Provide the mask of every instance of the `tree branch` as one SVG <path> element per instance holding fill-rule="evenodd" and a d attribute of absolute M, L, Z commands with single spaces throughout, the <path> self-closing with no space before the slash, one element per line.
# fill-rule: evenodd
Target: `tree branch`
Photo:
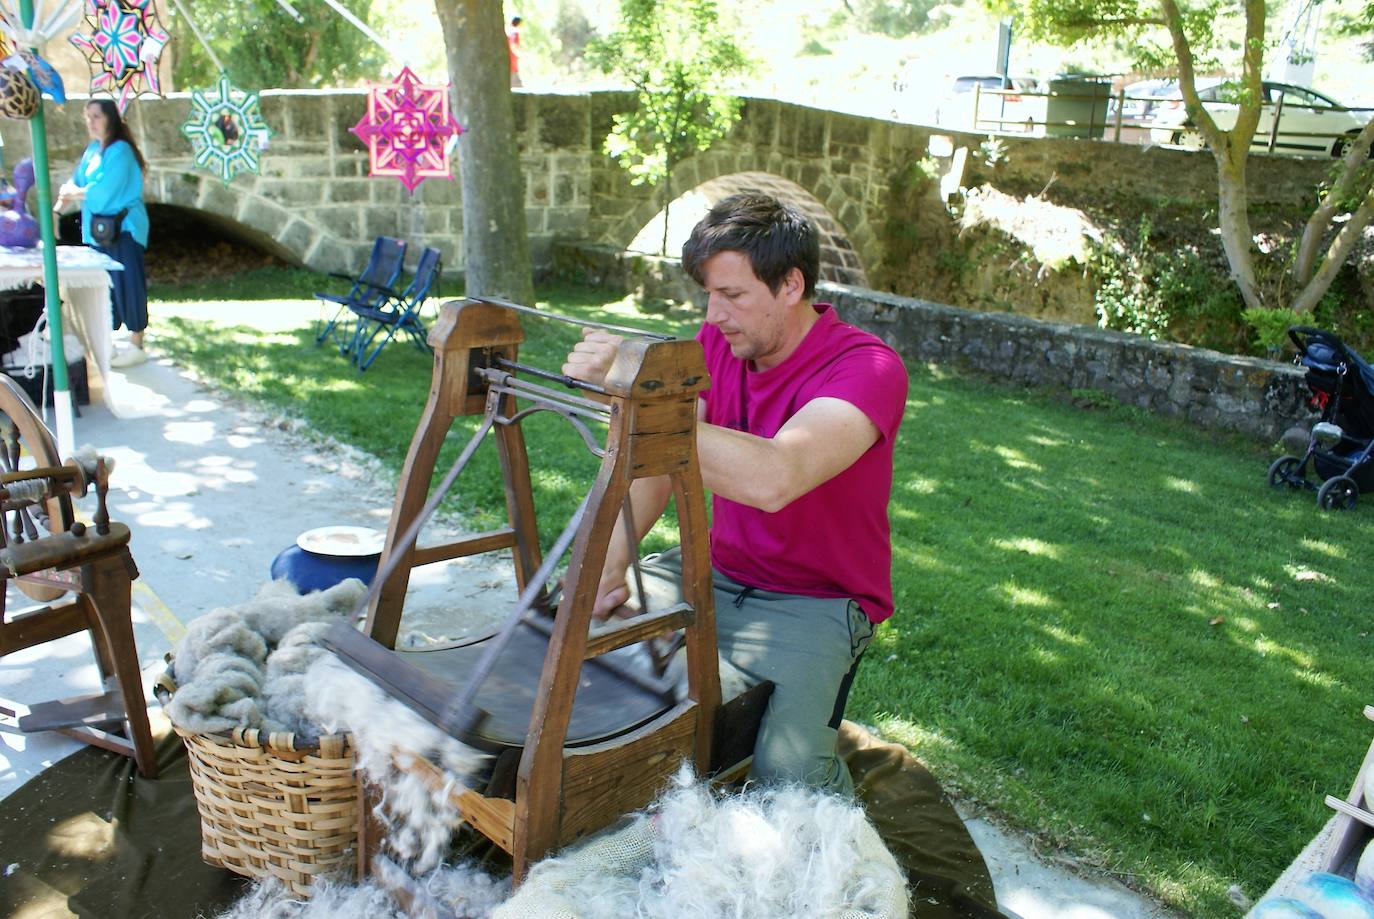
<path fill-rule="evenodd" d="M 1329 190 L 1308 220 L 1302 233 L 1293 269 L 1293 277 L 1299 285 L 1305 285 L 1311 280 L 1321 242 L 1344 201 L 1355 191 L 1355 184 L 1368 160 L 1369 150 L 1374 140 L 1374 119 L 1365 126 L 1346 151 L 1341 172 L 1334 187 Z"/>
<path fill-rule="evenodd" d="M 1295 313 L 1308 313 L 1314 308 L 1328 289 L 1357 241 L 1374 216 L 1374 187 L 1366 195 L 1360 206 L 1338 233 L 1328 249 L 1320 268 L 1301 291 L 1292 306 Z"/>

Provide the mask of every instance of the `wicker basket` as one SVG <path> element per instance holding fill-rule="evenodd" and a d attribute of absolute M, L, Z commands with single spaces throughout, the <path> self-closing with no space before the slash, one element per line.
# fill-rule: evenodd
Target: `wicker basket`
<path fill-rule="evenodd" d="M 314 877 L 325 874 L 352 878 L 356 871 L 361 811 L 351 735 L 328 735 L 309 748 L 296 748 L 293 734 L 267 734 L 254 730 L 235 730 L 231 736 L 188 733 L 173 725 L 188 750 L 191 778 L 202 826 L 202 856 L 206 862 L 254 879 L 277 878 L 297 894 L 308 897 Z M 168 673 L 158 679 L 155 691 L 164 705 L 177 687 Z"/>

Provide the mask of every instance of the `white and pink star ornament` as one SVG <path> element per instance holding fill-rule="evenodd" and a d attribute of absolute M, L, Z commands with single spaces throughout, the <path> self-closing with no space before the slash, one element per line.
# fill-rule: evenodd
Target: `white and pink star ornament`
<path fill-rule="evenodd" d="M 122 113 L 132 98 L 144 95 L 161 96 L 159 68 L 161 53 L 171 38 L 160 22 L 154 0 L 85 0 L 84 8 L 87 31 L 72 34 L 70 42 L 85 53 L 92 68 L 91 93 L 107 93 L 113 97 Z"/>
<path fill-rule="evenodd" d="M 425 84 L 406 66 L 392 83 L 369 83 L 367 113 L 351 130 L 369 147 L 370 176 L 395 176 L 411 193 L 427 177 L 451 178 L 449 155 L 451 148 L 450 142 L 465 130 L 450 116 L 450 86 Z"/>

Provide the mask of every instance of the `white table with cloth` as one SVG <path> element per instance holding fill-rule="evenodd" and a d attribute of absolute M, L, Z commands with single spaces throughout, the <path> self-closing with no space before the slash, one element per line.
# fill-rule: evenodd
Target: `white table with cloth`
<path fill-rule="evenodd" d="M 57 246 L 58 286 L 64 329 L 75 333 L 99 372 L 107 404 L 113 411 L 116 401 L 112 399 L 110 362 L 113 346 L 110 270 L 124 270 L 119 262 L 88 246 Z M 13 290 L 44 283 L 43 251 L 41 246 L 31 249 L 0 247 L 0 290 Z"/>

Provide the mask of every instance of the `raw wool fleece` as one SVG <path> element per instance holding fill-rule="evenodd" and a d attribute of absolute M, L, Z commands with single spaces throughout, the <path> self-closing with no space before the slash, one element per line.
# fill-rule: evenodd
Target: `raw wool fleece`
<path fill-rule="evenodd" d="M 312 897 L 307 900 L 298 899 L 288 888 L 273 879 L 257 883 L 229 909 L 216 915 L 214 919 L 408 919 L 385 889 L 371 882 L 358 885 L 341 885 L 322 878 L 312 886 Z M 459 915 L 471 919 L 489 919 L 495 907 L 510 895 L 509 879 L 495 880 L 475 866 L 460 864 L 439 869 L 417 880 L 418 886 L 432 898 L 447 905 Z"/>
<path fill-rule="evenodd" d="M 509 879 L 495 879 L 467 862 L 420 876 L 417 884 L 427 896 L 469 919 L 655 919 L 736 919 L 741 916 L 774 919 L 900 919 L 907 915 L 908 898 L 903 874 L 856 803 L 798 786 L 751 787 L 739 795 L 721 796 L 683 769 L 673 789 L 651 808 L 557 856 L 538 863 L 518 892 L 510 897 Z M 277 884 L 260 884 L 218 919 L 402 919 L 405 915 L 386 892 L 371 882 L 353 887 L 318 882 L 310 902 L 295 900 Z"/>
<path fill-rule="evenodd" d="M 303 714 L 300 691 L 306 669 L 322 651 L 316 644 L 325 624 L 349 615 L 365 597 L 366 587 L 352 578 L 326 590 L 302 596 L 285 580 L 266 583 L 253 600 L 239 606 L 216 609 L 192 622 L 175 651 L 173 671 L 178 687 L 167 708 L 170 719 L 185 731 L 206 734 L 226 733 L 235 728 L 296 732 L 307 743 L 318 738 L 318 731 Z"/>
<path fill-rule="evenodd" d="M 438 866 L 461 819 L 449 793 L 458 785 L 471 785 L 490 768 L 492 757 L 450 737 L 331 655 L 322 655 L 314 662 L 304 680 L 304 714 L 328 733 L 352 733 L 358 767 L 382 796 L 380 814 L 388 826 L 386 843 L 414 874 L 428 872 Z M 443 786 L 432 788 L 408 766 L 418 757 L 440 765 L 446 780 Z"/>
<path fill-rule="evenodd" d="M 778 919 L 898 919 L 907 915 L 908 899 L 904 875 L 857 803 L 812 789 L 791 785 L 754 786 L 737 795 L 723 795 L 694 780 L 685 766 L 672 789 L 646 813 L 635 816 L 626 827 L 599 835 L 560 856 L 539 862 L 514 897 L 494 912 L 493 919 L 613 919 L 630 916 L 652 919 L 767 917 Z"/>

